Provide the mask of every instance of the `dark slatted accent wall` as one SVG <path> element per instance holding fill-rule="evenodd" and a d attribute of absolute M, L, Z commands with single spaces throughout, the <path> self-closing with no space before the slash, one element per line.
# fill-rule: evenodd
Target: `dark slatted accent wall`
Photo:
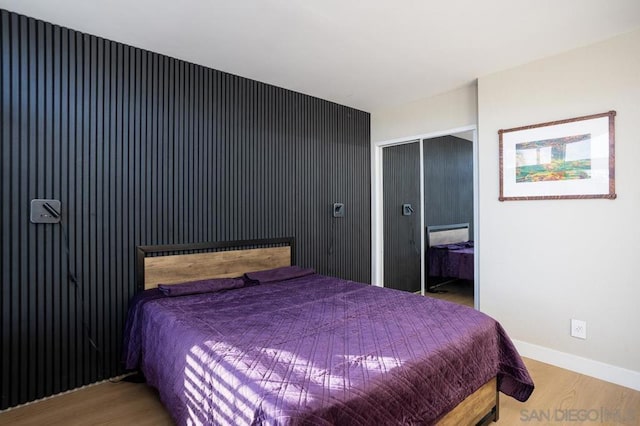
<path fill-rule="evenodd" d="M 439 225 L 461 223 L 470 223 L 470 235 L 473 239 L 473 145 L 471 141 L 452 136 L 444 136 L 436 138 L 425 140 L 423 152 L 424 158 L 425 204 L 425 225 Z"/>
<path fill-rule="evenodd" d="M 121 338 L 128 302 L 135 289 L 135 245 L 147 245 L 296 236 L 298 264 L 315 267 L 319 272 L 365 282 L 370 280 L 370 137 L 369 114 L 361 111 L 2 11 L 1 16 L 1 181 L 0 186 L 2 346 L 0 365 L 1 409 L 121 374 Z M 53 198 L 62 200 L 62 225 L 36 225 L 29 222 L 30 199 Z M 346 218 L 336 219 L 331 216 L 333 202 L 345 202 Z"/>
<path fill-rule="evenodd" d="M 414 292 L 421 290 L 420 275 L 421 264 L 420 211 L 420 149 L 419 142 L 383 148 L 383 192 L 384 200 L 383 204 L 384 230 L 384 283 L 385 287 Z M 402 216 L 402 205 L 407 203 L 411 204 L 414 210 L 413 214 L 409 216 Z"/>

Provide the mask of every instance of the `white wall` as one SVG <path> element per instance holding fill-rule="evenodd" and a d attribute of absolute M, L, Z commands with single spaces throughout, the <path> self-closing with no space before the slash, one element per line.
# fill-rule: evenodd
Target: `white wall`
<path fill-rule="evenodd" d="M 372 143 L 468 126 L 479 123 L 478 159 L 479 173 L 479 273 L 481 310 L 493 316 L 503 324 L 524 355 L 640 389 L 640 269 L 640 248 L 635 247 L 640 238 L 640 170 L 636 160 L 640 154 L 640 30 L 603 42 L 481 78 L 478 82 L 444 94 L 397 107 L 371 112 Z M 498 202 L 498 129 L 525 125 L 603 112 L 616 109 L 616 200 L 578 200 Z M 569 337 L 570 318 L 587 320 L 588 339 L 584 341 Z"/>
<path fill-rule="evenodd" d="M 480 296 L 482 310 L 499 320 L 513 338 L 525 343 L 524 347 L 542 349 L 540 353 L 570 363 L 584 358 L 597 361 L 591 367 L 601 366 L 630 377 L 625 386 L 640 388 L 640 161 L 640 30 L 602 42 L 478 79 L 479 168 Z M 498 129 L 508 128 L 609 111 L 616 110 L 616 200 L 499 201 L 498 160 Z M 570 317 L 587 320 L 588 340 L 579 340 L 569 336 Z"/>
<path fill-rule="evenodd" d="M 405 137 L 428 134 L 477 124 L 477 94 L 476 84 L 475 82 L 461 88 L 426 99 L 414 102 L 397 107 L 371 112 L 371 136 L 373 142 L 385 141 Z"/>

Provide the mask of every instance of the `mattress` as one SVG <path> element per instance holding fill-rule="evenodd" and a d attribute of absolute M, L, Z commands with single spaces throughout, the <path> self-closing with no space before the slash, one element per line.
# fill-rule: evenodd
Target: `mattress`
<path fill-rule="evenodd" d="M 210 292 L 167 297 L 158 289 L 142 291 L 132 302 L 125 334 L 125 366 L 130 369 L 140 369 L 150 384 L 158 389 L 160 397 L 177 424 L 252 424 L 275 425 L 310 424 L 431 424 L 496 375 L 499 390 L 519 400 L 526 400 L 533 390 L 533 383 L 520 357 L 500 324 L 485 314 L 467 307 L 431 298 L 321 275 L 309 271 L 292 275 L 268 273 L 245 278 L 242 286 L 230 286 Z"/>

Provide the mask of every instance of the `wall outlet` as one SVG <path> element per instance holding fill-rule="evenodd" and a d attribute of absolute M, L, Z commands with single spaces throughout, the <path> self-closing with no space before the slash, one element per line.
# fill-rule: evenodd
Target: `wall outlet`
<path fill-rule="evenodd" d="M 586 321 L 575 319 L 571 319 L 571 336 L 576 338 L 585 339 L 587 338 L 587 334 L 586 327 L 587 326 Z"/>

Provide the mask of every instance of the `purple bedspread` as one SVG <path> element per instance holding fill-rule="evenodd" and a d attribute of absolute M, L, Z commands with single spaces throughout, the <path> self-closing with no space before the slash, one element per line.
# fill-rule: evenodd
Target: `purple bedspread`
<path fill-rule="evenodd" d="M 470 280 L 474 280 L 474 246 L 472 241 L 468 242 L 434 246 L 428 249 L 428 266 L 429 276 L 440 277 L 465 279 Z"/>
<path fill-rule="evenodd" d="M 533 390 L 533 383 L 521 359 L 501 326 L 493 319 L 468 307 L 408 293 L 313 274 L 284 281 L 210 293 L 177 297 L 163 297 L 156 291 L 145 292 L 133 302 L 127 329 L 125 358 L 128 368 L 140 368 L 150 384 L 158 389 L 162 400 L 177 424 L 240 424 L 269 425 L 292 424 L 431 424 L 497 374 L 499 390 L 520 400 L 526 400 Z"/>

